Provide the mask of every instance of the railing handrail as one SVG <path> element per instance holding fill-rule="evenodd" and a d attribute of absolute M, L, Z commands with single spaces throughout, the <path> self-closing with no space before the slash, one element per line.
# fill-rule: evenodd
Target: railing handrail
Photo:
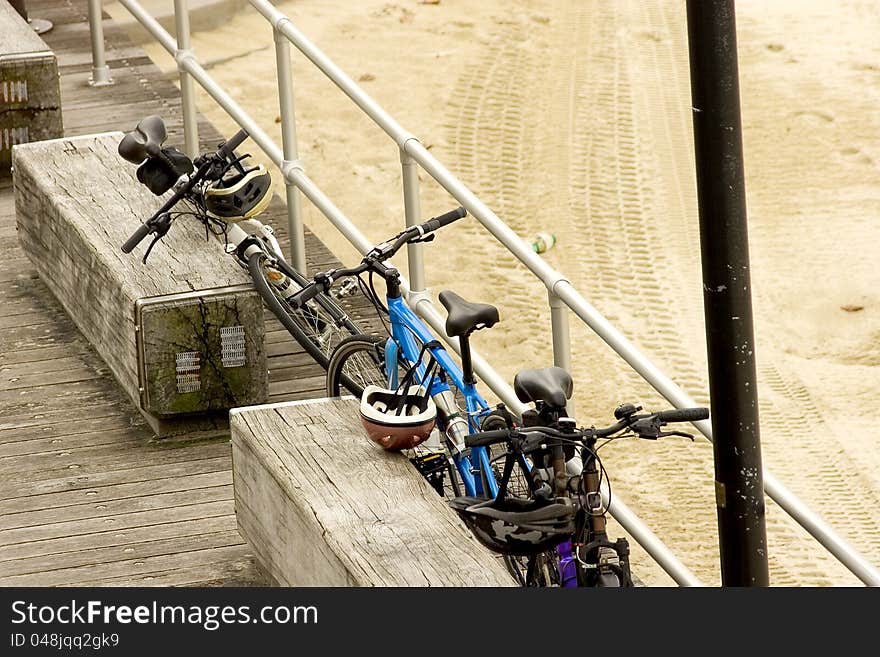
<path fill-rule="evenodd" d="M 693 399 L 660 370 L 583 297 L 561 273 L 557 272 L 421 144 L 417 137 L 407 131 L 342 70 L 296 28 L 289 17 L 278 10 L 267 0 L 248 0 L 250 4 L 272 24 L 279 45 L 281 34 L 319 69 L 398 145 L 404 167 L 405 195 L 418 192 L 407 188 L 406 166 L 414 161 L 465 207 L 486 229 L 539 279 L 549 290 L 554 333 L 554 357 L 558 364 L 570 358 L 567 343 L 562 353 L 557 353 L 557 329 L 567 332 L 567 326 L 560 323 L 560 313 L 554 311 L 560 301 L 579 317 L 658 392 L 673 405 L 680 408 L 696 405 Z M 286 183 L 302 192 L 354 246 L 364 253 L 372 246 L 367 239 L 306 174 L 299 159 L 286 159 L 285 154 L 241 107 L 205 72 L 189 49 L 178 49 L 178 43 L 134 0 L 120 0 L 121 4 L 141 23 L 176 60 L 181 75 L 192 76 L 250 136 L 283 173 Z M 868 585 L 880 586 L 880 572 L 846 542 L 823 520 L 786 488 L 764 468 L 764 491 L 847 568 Z M 680 585 L 700 585 L 699 581 L 616 496 L 610 512 L 633 537 Z M 457 351 L 459 344 L 445 333 L 442 318 L 421 286 L 412 290 L 405 286 L 409 304 Z M 475 353 L 474 366 L 481 378 L 502 400 L 521 412 L 525 408 L 516 398 L 511 388 L 483 358 Z M 287 104 L 282 100 L 282 127 L 292 124 L 292 95 Z M 421 262 L 417 249 L 410 251 L 411 277 L 423 280 L 422 271 L 412 272 L 412 264 Z M 713 440 L 710 421 L 694 423 L 707 439 Z M 279 77 L 279 97 L 283 99 L 290 90 L 290 80 Z M 184 0 L 175 0 L 175 10 L 186 4 Z M 299 236 L 291 230 L 292 245 Z M 294 266 L 301 265 L 295 253 Z M 279 46 L 279 71 L 282 51 Z M 187 113 L 187 101 L 184 97 L 184 109 Z M 302 226 L 292 219 L 292 225 Z"/>

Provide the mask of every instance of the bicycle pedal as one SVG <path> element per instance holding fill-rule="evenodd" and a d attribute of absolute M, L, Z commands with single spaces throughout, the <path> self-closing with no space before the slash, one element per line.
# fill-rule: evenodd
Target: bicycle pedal
<path fill-rule="evenodd" d="M 425 480 L 441 495 L 443 495 L 443 487 L 446 474 L 447 464 L 445 454 L 437 452 L 410 457 L 410 461 L 416 468 Z"/>
<path fill-rule="evenodd" d="M 425 476 L 438 472 L 444 472 L 447 466 L 444 453 L 431 453 L 410 457 L 410 462 Z"/>

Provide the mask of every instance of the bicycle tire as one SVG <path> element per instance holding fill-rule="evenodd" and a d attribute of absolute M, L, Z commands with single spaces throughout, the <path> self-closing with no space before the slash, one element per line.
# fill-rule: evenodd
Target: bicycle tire
<path fill-rule="evenodd" d="M 339 397 L 345 389 L 355 396 L 360 398 L 365 387 L 371 384 L 383 387 L 387 386 L 388 378 L 385 372 L 384 340 L 376 336 L 360 334 L 345 339 L 339 342 L 330 358 L 327 368 L 326 391 L 328 397 Z"/>
<path fill-rule="evenodd" d="M 617 574 L 613 573 L 600 573 L 596 581 L 596 587 L 603 588 L 621 588 L 621 581 Z"/>
<path fill-rule="evenodd" d="M 541 553 L 525 557 L 523 556 L 504 555 L 503 560 L 508 571 L 521 587 L 559 587 L 558 564 L 558 558 L 554 550 Z"/>
<path fill-rule="evenodd" d="M 264 302 L 285 328 L 303 348 L 320 366 L 326 370 L 331 356 L 337 345 L 349 336 L 362 334 L 362 331 L 327 294 L 322 293 L 299 309 L 295 310 L 291 308 L 278 289 L 267 280 L 264 265 L 267 255 L 263 252 L 257 252 L 248 258 L 248 269 L 257 290 Z M 307 283 L 306 279 L 279 259 L 278 266 L 286 274 L 301 288 Z"/>

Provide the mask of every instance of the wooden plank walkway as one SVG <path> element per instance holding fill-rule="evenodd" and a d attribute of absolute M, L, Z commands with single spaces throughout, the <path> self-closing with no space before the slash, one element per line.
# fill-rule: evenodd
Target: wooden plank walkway
<path fill-rule="evenodd" d="M 233 506 L 230 442 L 200 442 L 187 438 L 157 441 L 98 356 L 78 332 L 18 246 L 11 181 L 0 181 L 0 236 L 8 249 L 0 263 L 0 560 L 0 585 L 262 585 L 269 582 L 237 532 Z M 144 115 L 159 114 L 168 122 L 170 144 L 183 144 L 178 91 L 113 22 L 105 21 L 108 63 L 116 85 L 103 88 L 88 87 L 91 59 L 86 2 L 28 0 L 29 14 L 53 21 L 54 29 L 42 36 L 58 57 L 65 136 L 131 129 Z M 271 316 L 267 320 L 271 402 L 323 396 L 323 373 Z M 306 237 L 310 271 L 331 266 L 338 261 L 311 233 Z M 285 207 L 277 198 L 270 208 L 267 221 L 277 228 L 284 243 Z M 203 146 L 215 145 L 222 137 L 203 118 L 199 126 Z M 353 314 L 369 317 L 363 304 Z"/>

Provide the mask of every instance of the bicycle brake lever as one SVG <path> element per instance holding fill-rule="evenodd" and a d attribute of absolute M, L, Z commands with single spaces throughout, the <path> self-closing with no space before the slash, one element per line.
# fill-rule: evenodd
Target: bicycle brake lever
<path fill-rule="evenodd" d="M 628 428 L 642 439 L 646 439 L 655 440 L 664 434 L 661 432 L 659 419 L 653 416 L 647 416 L 632 423 Z"/>
<path fill-rule="evenodd" d="M 161 240 L 168 232 L 173 221 L 171 214 L 166 212 L 158 216 L 153 223 L 153 228 L 151 233 L 156 235 L 155 236 L 146 251 L 142 260 L 143 264 L 146 264 L 149 256 L 153 248 L 159 240 Z"/>
<path fill-rule="evenodd" d="M 147 260 L 153 248 L 156 244 L 161 239 L 161 235 L 156 235 L 153 239 L 150 244 L 146 250 L 144 255 L 142 259 L 142 263 L 145 264 L 147 263 Z"/>
<path fill-rule="evenodd" d="M 657 437 L 678 436 L 688 438 L 693 442 L 694 440 L 694 436 L 688 433 L 680 431 L 670 431 L 666 432 L 660 432 Z"/>

